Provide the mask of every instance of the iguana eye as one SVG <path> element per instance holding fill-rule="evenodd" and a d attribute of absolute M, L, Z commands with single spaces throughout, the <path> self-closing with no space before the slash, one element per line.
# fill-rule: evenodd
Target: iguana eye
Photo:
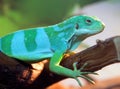
<path fill-rule="evenodd" d="M 75 27 L 78 31 L 79 27 L 79 25 L 80 24 L 76 23 Z"/>
<path fill-rule="evenodd" d="M 87 18 L 86 23 L 90 25 L 92 22 L 89 18 L 88 20 Z"/>

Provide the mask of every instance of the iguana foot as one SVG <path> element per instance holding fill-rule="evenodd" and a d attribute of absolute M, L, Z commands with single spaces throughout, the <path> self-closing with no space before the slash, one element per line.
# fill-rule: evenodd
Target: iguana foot
<path fill-rule="evenodd" d="M 81 87 L 83 85 L 81 84 L 79 79 L 77 78 L 79 77 L 83 78 L 89 82 L 93 84 L 95 84 L 94 80 L 88 76 L 86 75 L 88 74 L 92 74 L 97 75 L 97 73 L 91 72 L 82 72 L 82 71 L 85 67 L 87 64 L 86 62 L 80 69 L 77 69 L 76 64 L 78 63 L 73 63 L 74 72 L 76 73 L 75 77 L 74 78 L 78 83 Z"/>

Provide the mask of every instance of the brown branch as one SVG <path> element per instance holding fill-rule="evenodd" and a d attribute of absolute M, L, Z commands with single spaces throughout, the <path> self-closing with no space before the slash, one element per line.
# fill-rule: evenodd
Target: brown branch
<path fill-rule="evenodd" d="M 33 69 L 29 64 L 21 62 L 22 61 L 17 61 L 16 59 L 10 58 L 1 53 L 0 54 L 0 87 L 2 87 L 10 89 L 14 88 L 15 89 L 27 88 L 32 89 L 41 89 L 46 87 L 61 80 L 66 78 L 65 76 L 61 76 L 53 73 L 49 71 L 48 64 L 49 66 L 49 62 L 44 61 L 37 63 L 33 64 Z M 89 64 L 82 70 L 85 71 L 89 71 L 93 72 L 99 70 L 105 66 L 110 65 L 110 64 L 119 62 L 119 55 L 118 55 L 120 50 L 118 50 L 120 48 L 116 47 L 120 42 L 120 36 L 118 36 L 116 37 L 111 38 L 104 40 L 106 41 L 102 41 L 98 40 L 97 43 L 97 45 L 91 47 L 81 52 L 75 54 L 63 59 L 63 60 L 61 63 L 62 66 L 72 69 L 73 67 L 73 63 L 76 62 L 77 62 L 77 68 L 79 68 L 85 63 Z M 116 49 L 117 48 L 117 51 Z"/>

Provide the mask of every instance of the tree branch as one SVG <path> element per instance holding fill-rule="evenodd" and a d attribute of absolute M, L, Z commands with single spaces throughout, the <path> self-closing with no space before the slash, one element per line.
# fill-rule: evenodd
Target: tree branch
<path fill-rule="evenodd" d="M 41 89 L 53 84 L 63 79 L 67 78 L 68 77 L 58 75 L 53 73 L 49 71 L 49 62 L 44 61 L 37 63 L 33 64 L 33 68 L 28 64 L 17 60 L 12 58 L 10 58 L 1 53 L 0 54 L 0 77 L 1 75 L 0 82 L 0 87 L 5 87 L 3 88 L 10 89 L 14 88 L 16 89 L 27 88 L 32 89 L 36 88 L 37 89 L 41 88 Z M 81 71 L 93 72 L 99 70 L 104 67 L 113 63 L 115 63 L 120 62 L 120 57 L 119 59 L 120 51 L 120 36 L 116 36 L 105 40 L 106 41 L 102 41 L 98 40 L 96 45 L 93 46 L 84 50 L 81 52 L 75 54 L 68 57 L 63 58 L 63 60 L 61 63 L 61 65 L 68 68 L 73 69 L 73 63 L 76 62 L 77 62 L 77 68 L 80 68 L 83 64 L 87 63 L 87 66 Z"/>

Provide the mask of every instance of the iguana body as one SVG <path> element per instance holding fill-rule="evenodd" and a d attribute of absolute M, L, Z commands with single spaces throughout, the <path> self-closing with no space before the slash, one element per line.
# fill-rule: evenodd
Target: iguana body
<path fill-rule="evenodd" d="M 82 15 L 80 16 L 75 16 L 68 19 L 60 23 L 53 25 L 45 27 L 41 27 L 25 29 L 14 32 L 2 37 L 0 40 L 0 51 L 7 55 L 7 56 L 19 59 L 20 60 L 27 62 L 34 62 L 43 60 L 46 58 L 50 58 L 50 70 L 56 73 L 74 78 L 81 76 L 81 72 L 78 70 L 74 71 L 63 67 L 59 65 L 60 61 L 61 61 L 63 56 L 65 52 L 70 51 L 71 51 L 77 48 L 81 42 L 82 41 L 89 36 L 96 34 L 100 32 L 104 29 L 104 24 L 98 19 L 99 18 Z"/>

